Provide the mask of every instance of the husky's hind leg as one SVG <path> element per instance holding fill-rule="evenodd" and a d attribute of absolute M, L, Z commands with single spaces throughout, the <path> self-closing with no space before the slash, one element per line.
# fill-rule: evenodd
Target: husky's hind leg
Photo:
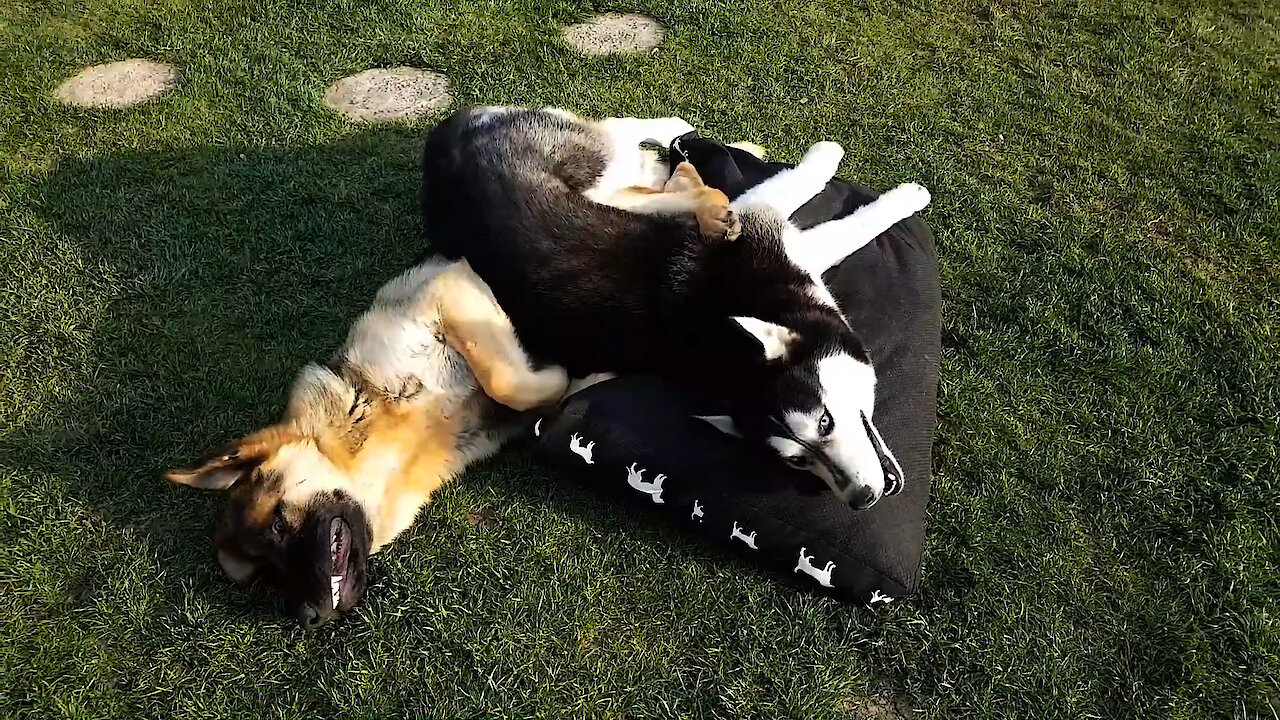
<path fill-rule="evenodd" d="M 665 148 L 677 137 L 694 129 L 685 121 L 678 118 L 641 119 L 637 118 L 608 118 L 592 125 L 607 146 L 607 165 L 593 188 L 583 194 L 601 204 L 610 204 L 608 198 L 616 192 L 632 186 L 661 188 L 668 176 L 669 168 L 655 153 L 640 146 L 646 142 L 658 144 Z"/>
<path fill-rule="evenodd" d="M 614 141 L 618 145 L 637 146 L 647 142 L 653 143 L 666 147 L 678 137 L 694 130 L 686 120 L 675 117 L 645 119 L 641 118 L 608 118 L 601 120 L 598 124 Z"/>

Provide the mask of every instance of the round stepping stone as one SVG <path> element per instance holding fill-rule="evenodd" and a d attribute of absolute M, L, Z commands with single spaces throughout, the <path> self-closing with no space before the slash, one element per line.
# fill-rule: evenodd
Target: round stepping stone
<path fill-rule="evenodd" d="M 664 36 L 663 27 L 658 21 L 646 15 L 606 13 L 597 15 L 585 22 L 566 27 L 561 35 L 568 45 L 578 51 L 588 55 L 602 55 L 640 52 L 658 47 Z"/>
<path fill-rule="evenodd" d="M 94 108 L 124 108 L 142 103 L 157 97 L 176 86 L 179 78 L 176 68 L 166 64 L 144 59 L 129 59 L 116 62 L 88 67 L 78 74 L 64 81 L 55 91 L 56 97 L 62 102 L 74 106 Z"/>
<path fill-rule="evenodd" d="M 324 103 L 344 116 L 348 120 L 359 122 L 388 122 L 419 117 L 448 107 L 452 101 L 447 77 L 441 74 L 410 67 L 398 67 L 387 69 L 371 69 L 339 80 L 329 87 L 324 97 Z"/>

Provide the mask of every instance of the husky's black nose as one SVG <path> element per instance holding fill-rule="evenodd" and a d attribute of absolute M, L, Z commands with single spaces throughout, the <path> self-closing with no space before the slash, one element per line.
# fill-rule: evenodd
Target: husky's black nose
<path fill-rule="evenodd" d="M 305 629 L 312 630 L 316 629 L 327 623 L 330 617 L 321 613 L 312 605 L 308 603 L 303 604 L 299 612 L 299 622 Z"/>
<path fill-rule="evenodd" d="M 854 492 L 849 501 L 850 506 L 857 510 L 866 510 L 875 504 L 879 499 L 879 495 L 871 488 L 866 488 Z"/>

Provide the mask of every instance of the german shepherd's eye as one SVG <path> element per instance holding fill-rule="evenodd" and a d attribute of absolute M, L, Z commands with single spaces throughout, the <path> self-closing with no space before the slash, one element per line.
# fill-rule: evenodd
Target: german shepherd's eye
<path fill-rule="evenodd" d="M 835 423 L 830 411 L 824 408 L 823 414 L 820 419 L 818 425 L 818 432 L 821 437 L 829 437 L 834 430 Z"/>
<path fill-rule="evenodd" d="M 287 523 L 282 516 L 277 516 L 272 524 L 271 529 L 272 534 L 278 538 L 282 538 L 288 533 L 289 528 Z"/>

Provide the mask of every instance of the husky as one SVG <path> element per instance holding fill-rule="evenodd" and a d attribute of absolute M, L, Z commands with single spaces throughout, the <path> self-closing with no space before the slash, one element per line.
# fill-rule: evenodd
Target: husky
<path fill-rule="evenodd" d="M 261 579 L 289 605 L 305 628 L 316 628 L 358 604 L 366 588 L 366 560 L 407 528 L 438 488 L 472 463 L 492 454 L 524 424 L 528 410 L 559 401 L 569 384 L 564 369 L 552 366 L 535 369 L 518 342 L 511 324 L 487 287 L 465 263 L 431 257 L 384 285 L 369 308 L 351 327 L 345 343 L 328 365 L 308 364 L 296 376 L 282 420 L 241 438 L 198 466 L 168 472 L 168 481 L 227 493 L 229 503 L 213 540 L 221 567 L 240 585 Z"/>
<path fill-rule="evenodd" d="M 656 164 L 636 160 L 646 142 L 666 146 L 693 128 L 680 118 L 587 120 L 564 110 L 493 107 L 459 111 L 431 130 L 424 145 L 421 205 L 425 229 L 435 249 L 448 257 L 467 259 L 509 315 L 522 345 L 536 361 L 564 366 L 574 378 L 591 373 L 656 373 L 674 384 L 719 402 L 727 414 L 705 418 L 721 429 L 768 448 L 787 463 L 817 475 L 847 504 L 862 510 L 903 488 L 902 470 L 873 423 L 875 375 L 867 349 L 851 329 L 820 276 L 823 272 L 929 202 L 929 192 L 917 184 L 902 185 L 851 215 L 801 232 L 787 218 L 826 186 L 838 168 L 844 150 L 829 141 L 815 144 L 796 167 L 781 172 L 728 203 L 707 190 L 691 166 L 680 166 L 665 187 Z"/>

